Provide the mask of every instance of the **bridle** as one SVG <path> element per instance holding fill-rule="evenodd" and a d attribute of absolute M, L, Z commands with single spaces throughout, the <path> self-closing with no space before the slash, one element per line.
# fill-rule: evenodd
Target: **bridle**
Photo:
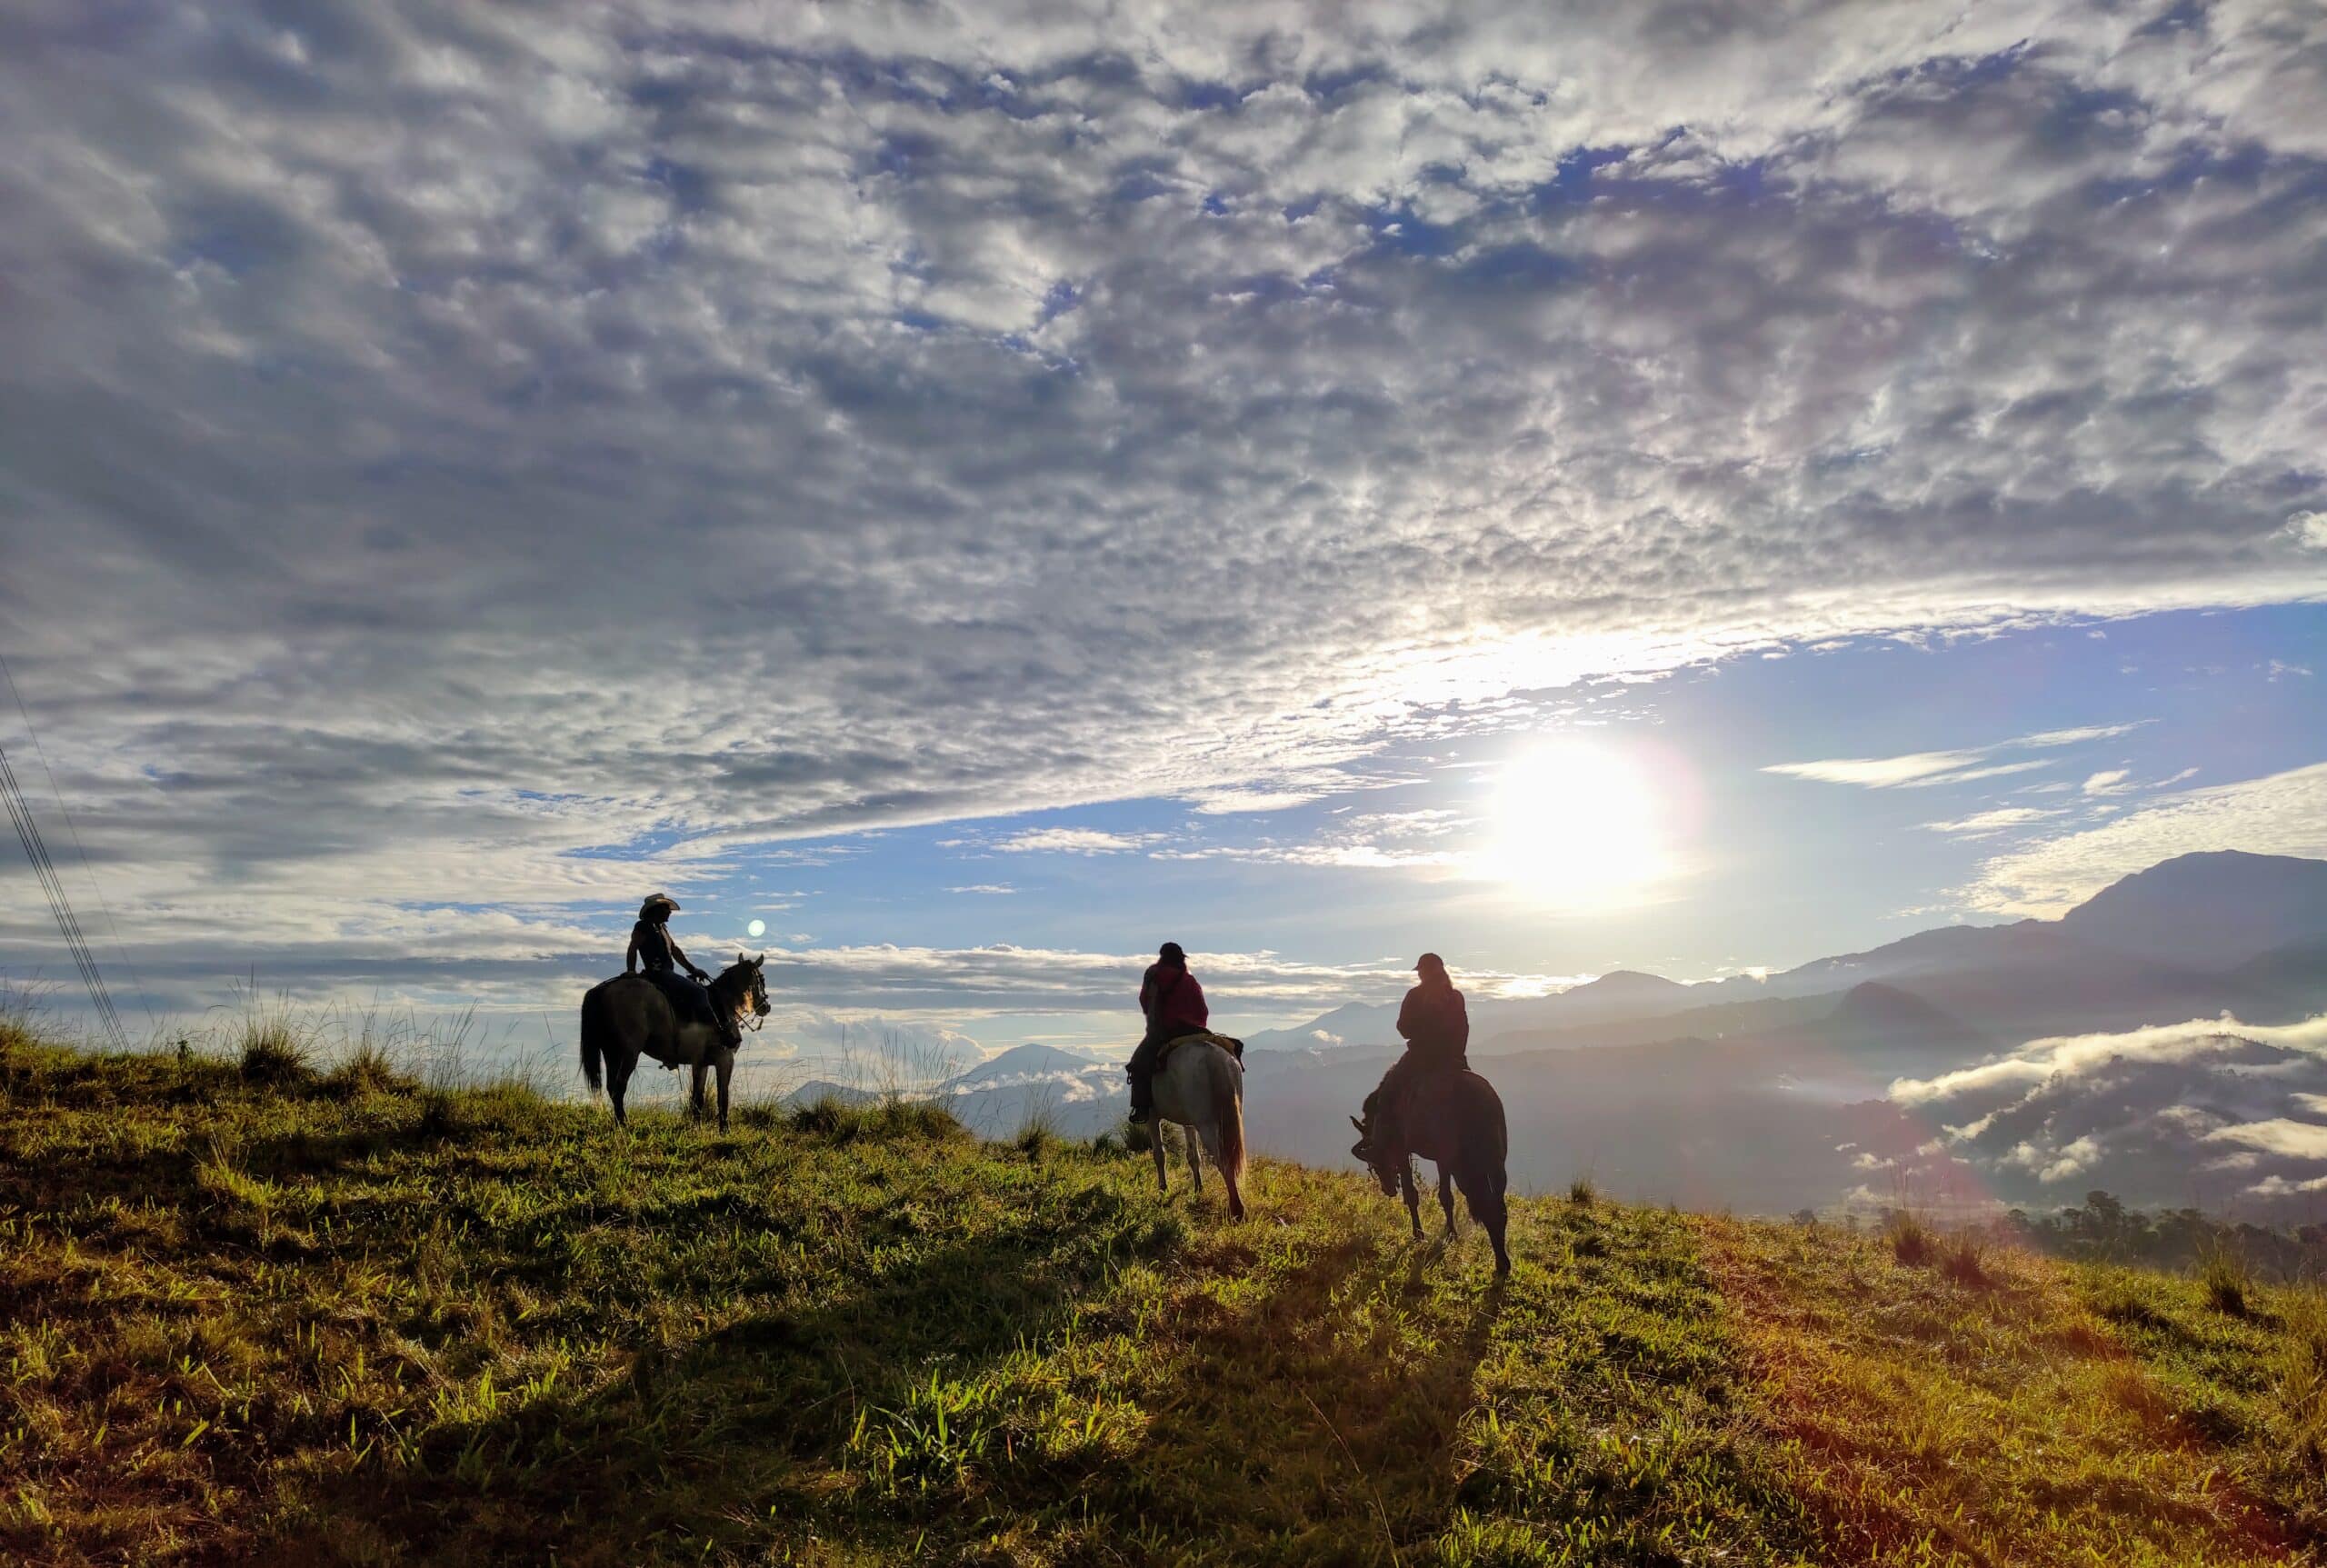
<path fill-rule="evenodd" d="M 734 1013 L 739 1032 L 746 1030 L 754 1034 L 762 1031 L 769 1013 L 754 1007 L 754 999 L 765 1000 L 764 981 L 755 974 L 752 983 L 741 988 L 734 1002 Z"/>

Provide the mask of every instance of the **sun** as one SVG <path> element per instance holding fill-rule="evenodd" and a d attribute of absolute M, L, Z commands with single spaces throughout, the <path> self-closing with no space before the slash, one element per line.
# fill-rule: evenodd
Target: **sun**
<path fill-rule="evenodd" d="M 1587 741 L 1563 740 L 1529 751 L 1503 765 L 1493 784 L 1492 836 L 1479 861 L 1480 872 L 1542 905 L 1582 912 L 1623 907 L 1639 902 L 1673 871 L 1666 803 L 1654 778 L 1626 753 Z"/>

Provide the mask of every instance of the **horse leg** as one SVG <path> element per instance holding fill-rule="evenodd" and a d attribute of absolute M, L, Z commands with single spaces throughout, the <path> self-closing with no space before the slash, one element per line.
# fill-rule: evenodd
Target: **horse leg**
<path fill-rule="evenodd" d="M 1439 1168 L 1438 1198 L 1444 1216 L 1447 1235 L 1451 1240 L 1457 1234 L 1453 1200 L 1452 1171 L 1449 1166 L 1442 1164 Z"/>
<path fill-rule="evenodd" d="M 1496 1173 L 1465 1167 L 1461 1174 L 1461 1186 L 1473 1219 L 1486 1230 L 1496 1261 L 1496 1275 L 1508 1275 L 1511 1267 L 1506 1244 L 1507 1204 L 1503 1193 L 1503 1179 Z"/>
<path fill-rule="evenodd" d="M 728 1130 L 731 1081 L 734 1062 L 734 1052 L 723 1050 L 716 1062 L 718 1129 L 724 1135 Z"/>
<path fill-rule="evenodd" d="M 617 1125 L 626 1127 L 625 1096 L 627 1085 L 637 1062 L 637 1054 L 618 1045 L 609 1052 L 606 1063 L 606 1086 Z"/>
<path fill-rule="evenodd" d="M 1169 1194 L 1164 1139 L 1165 1125 L 1161 1117 L 1151 1112 L 1148 1124 L 1151 1149 L 1160 1193 Z"/>
<path fill-rule="evenodd" d="M 1419 1199 L 1410 1156 L 1402 1166 L 1400 1174 L 1400 1192 L 1409 1213 L 1413 1239 L 1418 1242 L 1423 1238 L 1423 1230 L 1419 1218 Z"/>
<path fill-rule="evenodd" d="M 705 1092 L 708 1064 L 699 1062 L 692 1065 L 689 1106 L 689 1116 L 692 1121 L 702 1121 L 705 1113 Z"/>
<path fill-rule="evenodd" d="M 1200 1197 L 1203 1191 L 1201 1180 L 1201 1164 L 1199 1144 L 1204 1142 L 1198 1126 L 1192 1124 L 1186 1128 L 1184 1138 L 1185 1152 L 1194 1193 Z"/>

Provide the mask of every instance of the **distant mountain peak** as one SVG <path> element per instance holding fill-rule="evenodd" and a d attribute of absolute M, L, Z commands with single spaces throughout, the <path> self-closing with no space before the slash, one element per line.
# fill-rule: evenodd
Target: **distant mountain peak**
<path fill-rule="evenodd" d="M 1853 987 L 1843 994 L 1832 1015 L 1837 1021 L 1899 1027 L 1961 1029 L 1962 1025 L 1933 1003 L 1900 987 L 1877 981 L 1866 981 Z"/>
<path fill-rule="evenodd" d="M 1646 994 L 1663 995 L 1687 992 L 1690 988 L 1684 984 L 1646 972 L 1621 969 L 1608 972 L 1563 994 L 1570 996 L 1589 994 L 1596 995 Z"/>
<path fill-rule="evenodd" d="M 944 1087 L 953 1091 L 1035 1076 L 1081 1073 L 1103 1064 L 1098 1058 L 1087 1053 L 1033 1042 L 1008 1048 L 946 1080 Z"/>
<path fill-rule="evenodd" d="M 2277 949 L 2327 934 L 2327 861 L 2224 850 L 2182 854 L 2122 878 L 2063 914 L 2059 926 L 2078 939 L 2135 955 L 2209 970 L 2225 970 Z"/>

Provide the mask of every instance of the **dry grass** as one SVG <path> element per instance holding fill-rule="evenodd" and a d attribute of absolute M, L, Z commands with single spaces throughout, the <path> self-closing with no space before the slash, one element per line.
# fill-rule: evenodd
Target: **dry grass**
<path fill-rule="evenodd" d="M 1975 1287 L 1936 1239 L 1937 1267 L 1899 1267 L 1889 1242 L 1556 1199 L 1513 1204 L 1514 1274 L 1495 1284 L 1481 1237 L 1411 1244 L 1402 1210 L 1362 1178 L 1258 1162 L 1247 1224 L 1226 1223 L 1218 1190 L 1157 1198 L 1145 1160 L 1043 1136 L 988 1144 L 910 1099 L 751 1110 L 732 1137 L 649 1111 L 620 1134 L 599 1106 L 548 1103 L 522 1085 L 438 1089 L 361 1050 L 274 1084 L 246 1081 L 237 1058 L 75 1056 L 15 1045 L 0 1145 L 0 1559 L 30 1563 L 2232 1563 L 2275 1561 L 2316 1515 L 2327 1405 L 2327 1313 L 2314 1298 L 2263 1291 L 2242 1320 L 2206 1309 L 2197 1281 L 2132 1275 L 2128 1284 L 1981 1249 Z M 2105 1320 L 2080 1303 L 2087 1282 L 2122 1309 Z"/>
<path fill-rule="evenodd" d="M 2161 1395 L 2080 1301 L 2066 1266 L 1998 1248 L 1981 1256 L 1977 1286 L 1951 1278 L 1954 1243 L 1929 1236 L 1924 1245 L 1942 1268 L 1897 1267 L 1897 1232 L 1874 1245 L 1831 1233 L 1703 1221 L 1708 1250 L 1758 1365 L 1753 1406 L 1787 1444 L 1789 1483 L 1819 1520 L 1823 1559 L 1834 1562 L 2168 1565 L 2288 1563 L 2293 1532 L 2260 1495 L 2223 1483 L 2218 1460 L 2172 1429 Z"/>

